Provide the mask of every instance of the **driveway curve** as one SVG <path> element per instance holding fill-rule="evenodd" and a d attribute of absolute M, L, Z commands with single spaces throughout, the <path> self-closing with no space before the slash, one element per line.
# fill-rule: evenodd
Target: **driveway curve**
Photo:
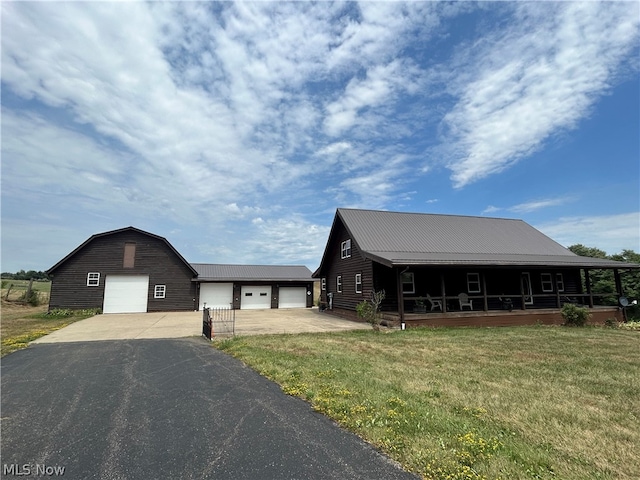
<path fill-rule="evenodd" d="M 200 336 L 202 332 L 202 312 L 154 312 L 152 313 L 120 314 L 101 314 L 72 324 L 34 341 L 33 344 L 46 343 L 73 342 L 108 340 L 178 338 Z M 319 312 L 317 308 L 304 309 L 235 310 L 235 335 L 244 335 L 338 331 L 371 328 L 365 323 L 355 322 Z"/>
<path fill-rule="evenodd" d="M 62 472 L 69 479 L 136 479 L 146 478 L 262 480 L 277 479 L 367 479 L 416 479 L 357 437 L 343 430 L 326 417 L 315 412 L 302 400 L 283 394 L 279 387 L 229 356 L 212 348 L 201 337 L 172 340 L 133 340 L 66 343 L 34 345 L 2 359 L 2 441 L 3 478 L 43 472 Z"/>

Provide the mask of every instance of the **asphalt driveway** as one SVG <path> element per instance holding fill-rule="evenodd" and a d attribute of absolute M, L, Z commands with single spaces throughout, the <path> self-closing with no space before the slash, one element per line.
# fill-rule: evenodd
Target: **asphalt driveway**
<path fill-rule="evenodd" d="M 283 394 L 279 387 L 246 367 L 240 362 L 214 349 L 200 337 L 172 340 L 129 340 L 39 344 L 2 358 L 2 435 L 1 439 L 3 478 L 64 469 L 64 479 L 140 479 L 144 478 L 199 479 L 415 479 L 356 436 L 342 430 L 326 417 L 316 413 L 303 401 Z"/>
<path fill-rule="evenodd" d="M 202 312 L 155 312 L 153 313 L 125 314 L 110 314 L 98 315 L 72 324 L 37 340 L 31 343 L 50 343 L 109 340 L 177 338 L 200 336 L 202 332 Z M 320 332 L 370 328 L 366 323 L 354 322 L 319 312 L 317 308 L 308 309 L 235 310 L 235 334 L 240 335 L 248 335 L 278 333 Z"/>

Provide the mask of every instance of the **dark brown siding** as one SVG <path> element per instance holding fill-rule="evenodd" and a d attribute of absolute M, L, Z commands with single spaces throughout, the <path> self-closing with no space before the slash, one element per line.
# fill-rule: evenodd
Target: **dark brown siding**
<path fill-rule="evenodd" d="M 76 309 L 102 308 L 105 282 L 108 275 L 149 275 L 148 311 L 197 310 L 195 282 L 191 282 L 194 274 L 164 241 L 133 231 L 125 231 L 94 239 L 56 269 L 53 276 L 49 309 L 63 308 Z M 123 268 L 125 243 L 132 242 L 136 243 L 134 268 Z M 90 271 L 100 273 L 100 284 L 96 287 L 87 287 L 87 275 Z M 166 295 L 164 299 L 154 299 L 155 285 L 166 285 Z"/>
<path fill-rule="evenodd" d="M 333 292 L 333 307 L 355 310 L 356 305 L 365 299 L 369 299 L 374 288 L 373 281 L 373 269 L 371 261 L 363 258 L 359 248 L 354 239 L 350 237 L 347 231 L 338 219 L 332 237 L 332 244 L 328 246 L 327 257 L 327 269 L 322 275 L 326 277 L 327 285 L 326 291 L 322 298 L 326 300 L 326 293 Z M 341 259 L 341 243 L 351 238 L 351 257 Z M 355 274 L 362 274 L 362 293 L 355 293 Z M 342 293 L 337 292 L 337 275 L 342 275 Z"/>

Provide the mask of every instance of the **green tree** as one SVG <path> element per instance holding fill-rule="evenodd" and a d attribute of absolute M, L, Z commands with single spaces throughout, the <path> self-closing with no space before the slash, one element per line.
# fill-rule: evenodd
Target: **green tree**
<path fill-rule="evenodd" d="M 612 304 L 617 303 L 617 292 L 615 286 L 615 280 L 613 271 L 609 270 L 590 270 L 591 283 L 593 292 L 610 295 L 601 298 L 599 303 Z M 579 244 L 568 247 L 575 254 L 589 257 L 607 259 L 629 263 L 640 264 L 640 255 L 634 251 L 625 249 L 622 253 L 609 256 L 604 251 L 597 248 L 589 247 Z M 627 270 L 621 269 L 620 273 L 623 295 L 630 300 L 636 300 L 640 302 L 640 270 L 636 269 L 632 270 Z M 627 312 L 628 318 L 640 318 L 640 305 L 627 307 Z"/>

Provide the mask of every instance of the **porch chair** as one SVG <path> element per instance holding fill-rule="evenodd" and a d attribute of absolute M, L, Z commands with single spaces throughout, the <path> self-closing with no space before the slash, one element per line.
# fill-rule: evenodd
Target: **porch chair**
<path fill-rule="evenodd" d="M 469 307 L 471 311 L 472 310 L 473 310 L 472 302 L 466 293 L 461 293 L 458 295 L 460 310 L 463 310 L 463 307 Z"/>
<path fill-rule="evenodd" d="M 442 300 L 436 300 L 431 297 L 430 294 L 427 293 L 426 297 L 429 302 L 430 302 L 431 306 L 431 311 L 432 311 L 437 308 L 441 311 L 443 310 L 442 304 Z"/>

